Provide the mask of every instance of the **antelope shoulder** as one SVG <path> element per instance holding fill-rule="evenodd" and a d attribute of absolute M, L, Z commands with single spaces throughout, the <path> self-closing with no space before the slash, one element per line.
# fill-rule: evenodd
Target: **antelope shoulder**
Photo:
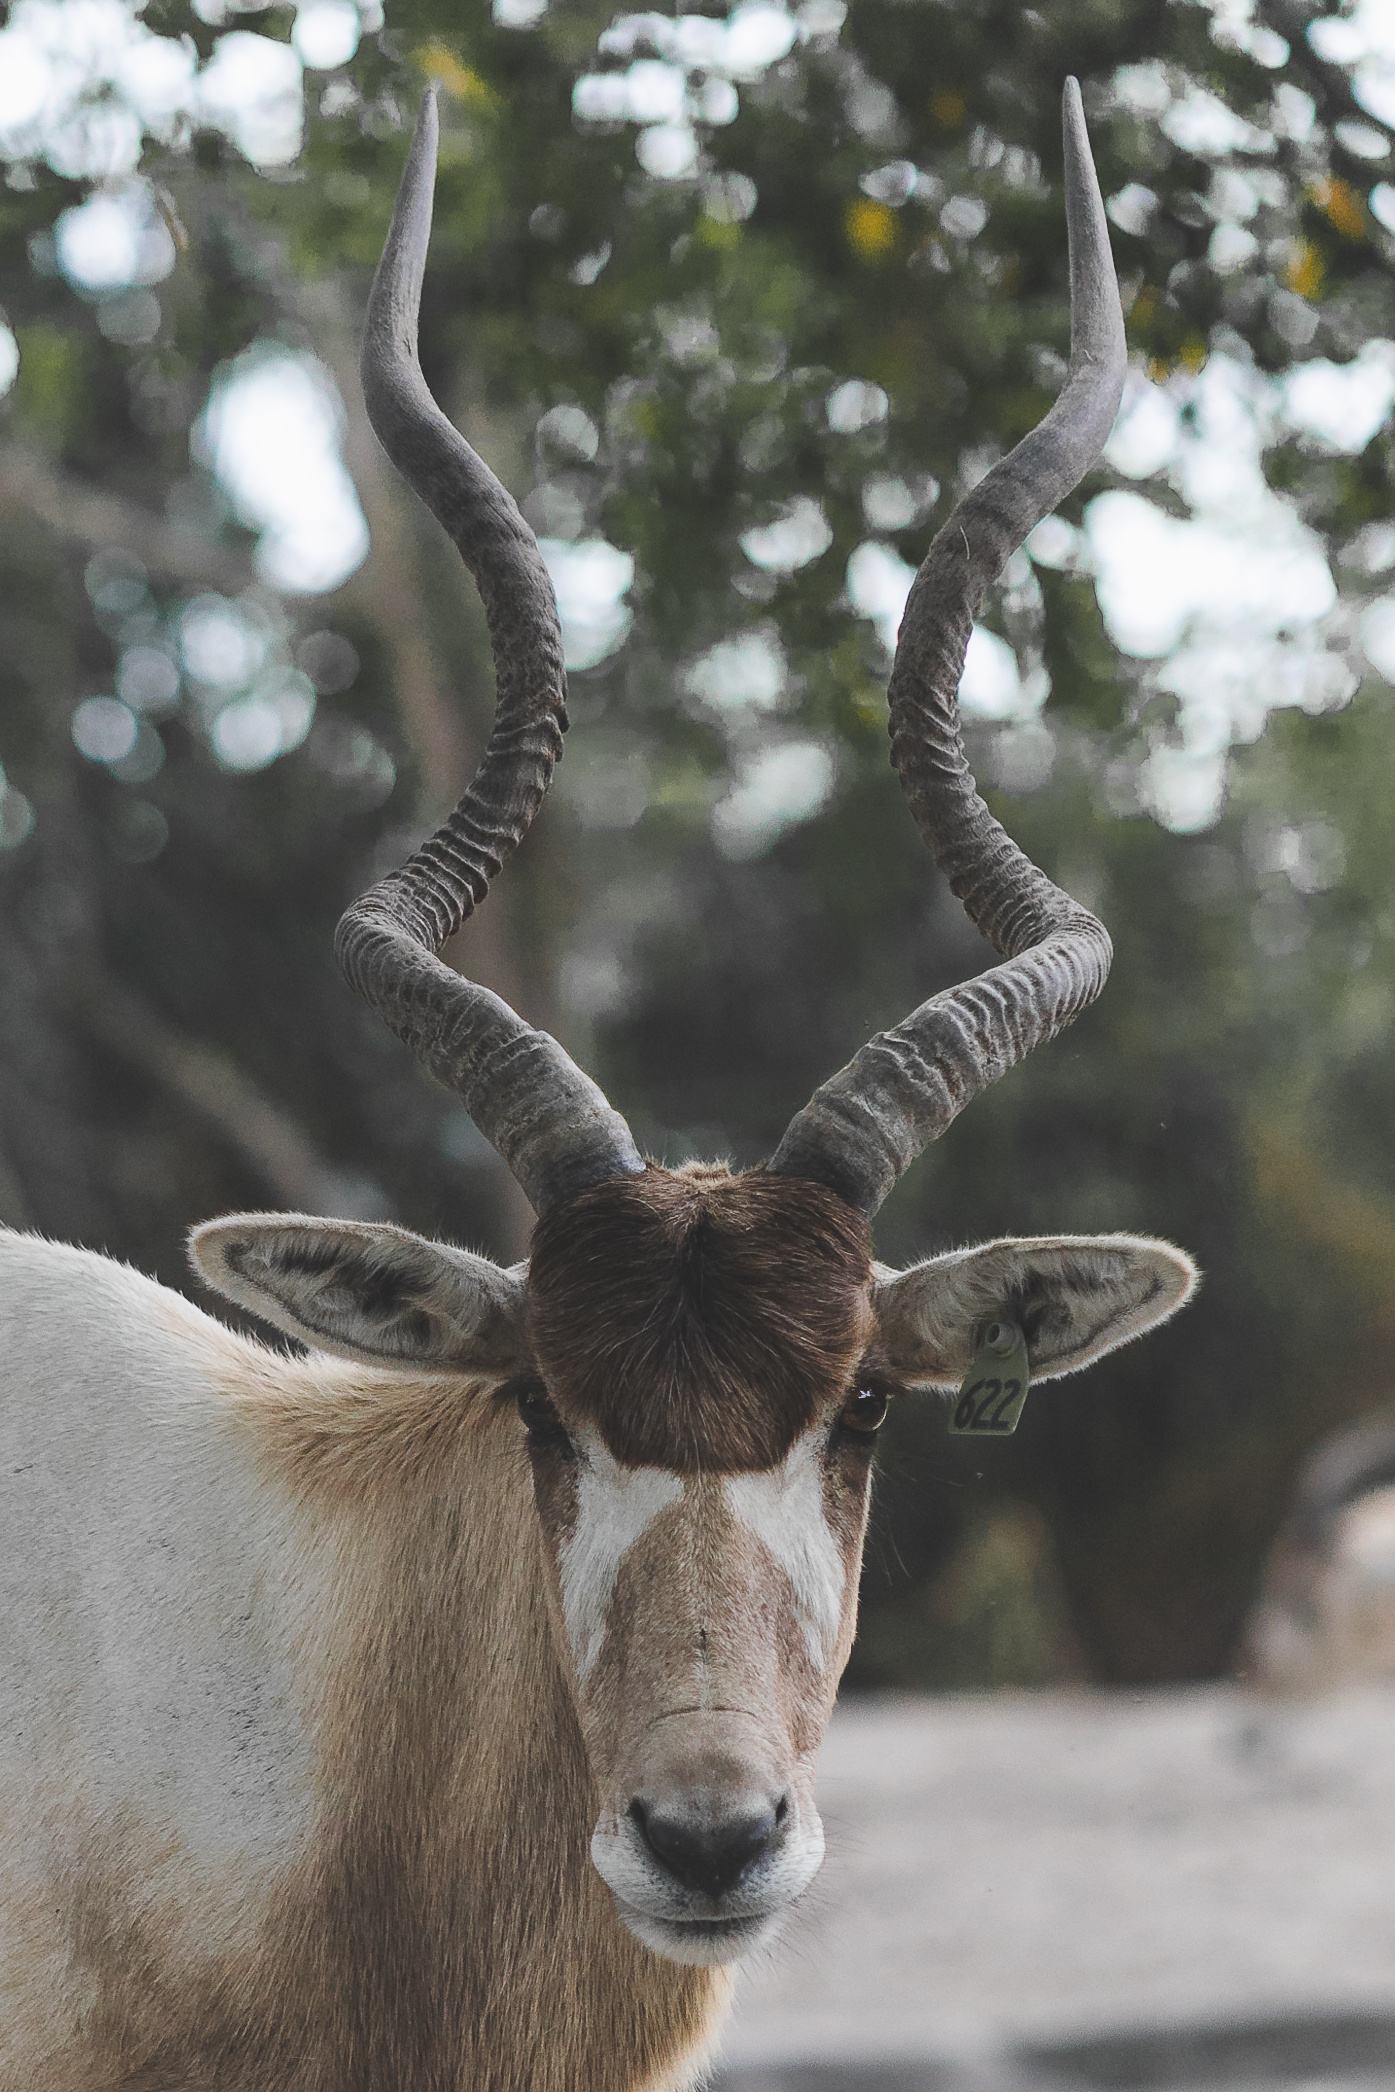
<path fill-rule="evenodd" d="M 300 1544 L 292 1498 L 260 1474 L 256 1441 L 224 1390 L 255 1358 L 254 1348 L 140 1274 L 82 1251 L 5 1233 L 0 1239 L 0 1519 L 7 1543 L 0 1637 L 0 2087 L 70 2082 L 61 2059 L 68 2044 L 87 2043 L 106 1983 L 129 1983 L 141 1952 L 170 1979 L 226 1965 L 251 1949 L 268 1894 L 313 1833 L 312 1761 L 301 1631 L 311 1609 L 326 1602 L 325 1565 Z"/>

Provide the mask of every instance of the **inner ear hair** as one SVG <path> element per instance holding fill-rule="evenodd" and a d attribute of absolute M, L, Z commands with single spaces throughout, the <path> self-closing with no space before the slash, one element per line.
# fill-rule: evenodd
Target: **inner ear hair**
<path fill-rule="evenodd" d="M 1120 1235 L 1007 1239 L 933 1258 L 900 1274 L 878 1267 L 875 1299 L 879 1340 L 897 1376 L 918 1387 L 953 1388 L 969 1368 L 977 1341 L 993 1319 L 1019 1321 L 1027 1338 L 1033 1378 L 1048 1378 L 1077 1371 L 1170 1316 L 1188 1300 L 1198 1283 L 1197 1269 L 1185 1253 L 1157 1239 Z"/>
<path fill-rule="evenodd" d="M 527 1266 L 504 1269 L 483 1256 L 426 1239 L 387 1223 L 333 1221 L 298 1215 L 237 1215 L 204 1224 L 191 1233 L 188 1250 L 195 1269 L 208 1284 L 255 1315 L 311 1346 L 347 1358 L 395 1367 L 496 1374 L 516 1372 L 526 1356 Z"/>

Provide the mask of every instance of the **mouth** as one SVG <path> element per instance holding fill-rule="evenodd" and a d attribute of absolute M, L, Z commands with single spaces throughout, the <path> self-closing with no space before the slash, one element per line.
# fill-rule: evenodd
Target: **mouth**
<path fill-rule="evenodd" d="M 770 1932 L 777 1920 L 778 1912 L 746 1917 L 682 1920 L 657 1917 L 618 1900 L 617 1909 L 621 1919 L 642 1944 L 671 1961 L 694 1966 L 720 1966 L 739 1958 Z"/>

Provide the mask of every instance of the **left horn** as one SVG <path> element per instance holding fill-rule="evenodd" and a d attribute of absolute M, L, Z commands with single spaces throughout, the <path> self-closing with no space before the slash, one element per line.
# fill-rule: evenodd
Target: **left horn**
<path fill-rule="evenodd" d="M 626 1122 L 552 1037 L 529 1026 L 498 996 L 447 968 L 435 955 L 486 896 L 491 881 L 530 825 L 548 788 L 567 724 L 562 640 L 555 598 L 537 543 L 511 496 L 440 411 L 425 384 L 417 354 L 418 313 L 431 225 L 438 131 L 435 89 L 427 89 L 386 243 L 370 296 L 360 368 L 370 421 L 388 456 L 454 540 L 481 591 L 495 665 L 498 707 L 488 748 L 469 790 L 443 826 L 403 865 L 348 909 L 336 930 L 335 953 L 348 980 L 439 1079 L 459 1094 L 476 1126 L 499 1151 L 539 1214 L 596 1181 L 644 1168 Z"/>
<path fill-rule="evenodd" d="M 897 646 L 889 690 L 892 756 L 920 830 L 967 914 L 1008 962 L 929 1000 L 898 1026 L 873 1038 L 794 1118 L 768 1166 L 772 1172 L 821 1180 L 869 1217 L 922 1148 L 941 1135 L 963 1107 L 1040 1043 L 1058 1034 L 1102 991 L 1113 952 L 1103 924 L 1050 881 L 1016 846 L 980 799 L 962 749 L 957 694 L 974 615 L 985 588 L 1033 527 L 1070 492 L 1096 460 L 1117 415 L 1126 369 L 1125 335 L 1104 214 L 1076 80 L 1070 78 L 1063 97 L 1065 184 L 1071 274 L 1071 357 L 1068 381 L 1046 418 L 960 503 L 937 535 L 913 584 Z"/>

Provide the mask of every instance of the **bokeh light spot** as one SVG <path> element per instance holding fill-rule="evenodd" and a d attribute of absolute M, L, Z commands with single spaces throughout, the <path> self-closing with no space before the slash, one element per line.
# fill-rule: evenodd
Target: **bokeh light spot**
<path fill-rule="evenodd" d="M 833 542 L 833 532 L 819 502 L 807 495 L 799 495 L 787 503 L 771 523 L 748 530 L 738 539 L 743 551 L 752 564 L 771 572 L 795 572 L 821 556 Z"/>
<path fill-rule="evenodd" d="M 328 629 L 310 634 L 295 649 L 295 661 L 320 695 L 337 695 L 351 687 L 359 672 L 360 663 L 357 651 L 345 637 Z"/>
<path fill-rule="evenodd" d="M 860 195 L 847 204 L 844 216 L 847 238 L 855 253 L 865 259 L 876 259 L 886 254 L 894 246 L 896 237 L 896 217 L 892 208 Z"/>
<path fill-rule="evenodd" d="M 130 708 L 115 697 L 97 696 L 86 700 L 78 706 L 73 716 L 71 729 L 73 741 L 80 753 L 93 762 L 114 763 L 129 755 L 135 746 L 138 732 L 138 720 Z"/>
<path fill-rule="evenodd" d="M 690 668 L 685 679 L 688 690 L 703 703 L 719 713 L 768 712 L 780 707 L 787 683 L 787 663 L 777 634 L 772 631 L 752 632 L 715 645 Z"/>
<path fill-rule="evenodd" d="M 180 689 L 180 678 L 176 664 L 161 647 L 137 646 L 124 651 L 118 666 L 116 682 L 117 693 L 122 701 L 138 712 L 159 713 L 169 710 L 177 701 Z"/>
<path fill-rule="evenodd" d="M 292 33 L 292 44 L 303 65 L 313 70 L 328 71 L 345 64 L 353 57 L 360 39 L 361 28 L 358 10 L 351 0 L 311 0 L 298 9 Z"/>
<path fill-rule="evenodd" d="M 219 373 L 194 439 L 195 452 L 209 462 L 230 495 L 241 520 L 262 533 L 257 556 L 260 570 L 275 587 L 289 592 L 320 593 L 339 587 L 362 563 L 369 549 L 368 531 L 357 494 L 341 457 L 342 409 L 329 374 L 316 359 L 262 342 L 236 359 Z"/>
<path fill-rule="evenodd" d="M 94 194 L 84 203 L 61 213 L 54 228 L 55 250 L 63 274 L 79 289 L 99 291 L 154 284 L 169 275 L 176 260 L 173 240 L 143 184 L 131 183 Z"/>
<path fill-rule="evenodd" d="M 251 625 L 234 604 L 219 596 L 205 596 L 194 599 L 186 608 L 180 621 L 180 643 L 185 667 L 196 680 L 212 688 L 231 691 L 246 686 L 264 658 L 267 646 L 264 634 Z"/>
<path fill-rule="evenodd" d="M 94 555 L 85 568 L 84 582 L 91 602 L 98 612 L 110 617 L 128 616 L 142 606 L 148 596 L 148 581 L 145 566 L 136 556 L 123 550 L 113 548 Z"/>
<path fill-rule="evenodd" d="M 827 414 L 830 427 L 840 434 L 854 434 L 885 421 L 889 410 L 888 396 L 881 386 L 856 378 L 843 382 L 830 393 L 827 402 Z"/>
<path fill-rule="evenodd" d="M 820 743 L 807 740 L 791 740 L 762 750 L 742 765 L 730 791 L 713 810 L 711 821 L 713 840 L 723 856 L 738 861 L 753 858 L 771 846 L 785 829 L 809 818 L 822 809 L 831 795 L 836 773 L 832 753 Z"/>
<path fill-rule="evenodd" d="M 148 800 L 138 799 L 123 802 L 113 810 L 108 832 L 113 854 L 125 862 L 138 865 L 151 862 L 161 854 L 169 840 L 169 824 L 161 809 Z"/>
<path fill-rule="evenodd" d="M 253 772 L 267 767 L 281 753 L 282 743 L 281 719 L 275 705 L 265 698 L 254 696 L 228 704 L 215 717 L 210 736 L 215 755 L 226 768 L 241 772 Z"/>

